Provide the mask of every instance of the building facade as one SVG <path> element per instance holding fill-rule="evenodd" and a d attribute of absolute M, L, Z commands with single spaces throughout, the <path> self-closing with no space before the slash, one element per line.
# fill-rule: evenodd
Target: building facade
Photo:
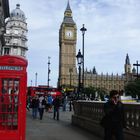
<path fill-rule="evenodd" d="M 78 88 L 78 75 L 76 68 L 76 48 L 77 34 L 77 30 L 76 23 L 73 21 L 72 12 L 68 1 L 67 7 L 64 13 L 64 18 L 59 31 L 59 71 L 58 86 L 67 89 L 74 88 Z M 87 68 L 84 72 L 84 87 L 94 87 L 105 91 L 108 93 L 112 90 L 124 91 L 124 88 L 127 83 L 135 79 L 134 75 L 136 74 L 136 69 L 131 67 L 130 60 L 128 54 L 126 56 L 124 67 L 124 73 L 120 75 L 118 74 L 102 74 L 104 73 L 98 74 L 95 67 L 94 66 L 93 70 L 87 70 Z"/>
<path fill-rule="evenodd" d="M 26 57 L 26 53 L 28 49 L 27 44 L 27 30 L 28 32 L 27 27 L 26 18 L 24 12 L 20 9 L 20 5 L 18 4 L 17 4 L 15 9 L 10 13 L 10 16 L 6 22 L 6 32 L 4 36 L 5 36 L 5 46 L 3 48 L 2 54 L 5 55 L 15 55 L 19 56 Z"/>
<path fill-rule="evenodd" d="M 4 34 L 6 30 L 5 29 L 5 19 L 9 17 L 9 0 L 0 0 L 0 56 L 2 53 L 3 47 L 5 44 L 4 38 Z"/>
<path fill-rule="evenodd" d="M 122 75 L 114 74 L 113 73 L 109 75 L 108 73 L 106 74 L 100 73 L 102 74 L 98 74 L 95 67 L 94 66 L 93 70 L 88 71 L 87 69 L 85 72 L 85 87 L 93 87 L 98 88 L 105 91 L 109 93 L 111 90 L 124 91 L 124 88 L 126 84 L 130 81 L 133 81 L 135 79 L 134 75 L 136 74 L 136 70 L 134 67 L 132 70 L 131 66 L 130 61 L 128 54 L 126 56 L 124 67 L 124 73 Z"/>
<path fill-rule="evenodd" d="M 77 33 L 77 29 L 76 24 L 73 19 L 72 15 L 72 11 L 70 7 L 69 2 L 68 3 L 66 9 L 64 13 L 64 18 L 62 23 L 60 27 L 59 34 L 59 71 L 58 86 L 61 87 L 70 87 L 75 85 L 77 81 L 76 82 L 76 78 L 75 78 L 77 74 L 76 73 L 76 49 Z"/>

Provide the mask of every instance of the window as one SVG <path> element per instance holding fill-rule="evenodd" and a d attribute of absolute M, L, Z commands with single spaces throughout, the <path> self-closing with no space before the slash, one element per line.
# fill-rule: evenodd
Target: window
<path fill-rule="evenodd" d="M 10 42 L 11 41 L 7 39 L 6 42 L 7 43 L 9 44 Z"/>
<path fill-rule="evenodd" d="M 18 102 L 19 96 L 18 98 L 19 90 L 19 79 L 11 79 L 5 78 L 7 79 L 2 79 L 2 85 L 0 99 L 1 99 L 0 102 L 0 109 L 1 107 L 0 114 L 1 117 L 0 118 L 1 123 L 0 124 L 0 130 L 17 130 L 18 126 L 17 123 L 18 125 L 18 110 L 19 100 Z"/>
<path fill-rule="evenodd" d="M 13 50 L 13 54 L 16 55 L 18 54 L 18 51 L 16 47 L 14 47 Z"/>
<path fill-rule="evenodd" d="M 10 54 L 10 48 L 4 48 L 4 52 L 5 56 L 6 54 Z"/>
<path fill-rule="evenodd" d="M 13 39 L 13 44 L 18 45 L 18 39 Z"/>
<path fill-rule="evenodd" d="M 25 56 L 25 50 L 23 49 L 21 49 L 21 56 Z"/>
<path fill-rule="evenodd" d="M 9 34 L 11 32 L 8 30 L 6 30 L 6 33 Z"/>

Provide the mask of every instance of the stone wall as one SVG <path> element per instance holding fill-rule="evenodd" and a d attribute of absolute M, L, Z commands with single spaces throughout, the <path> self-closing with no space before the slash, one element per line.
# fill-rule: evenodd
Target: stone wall
<path fill-rule="evenodd" d="M 93 133 L 98 136 L 103 137 L 104 133 L 104 129 L 101 127 L 99 123 L 101 119 L 104 114 L 103 108 L 104 104 L 104 102 L 94 102 L 80 101 L 76 101 L 73 103 L 74 109 L 74 114 L 72 117 L 72 124 L 76 125 L 85 129 L 92 132 Z M 140 140 L 140 104 L 136 103 L 131 104 L 127 103 L 128 104 L 124 104 L 125 115 L 126 121 L 127 126 L 131 129 L 128 130 L 124 130 L 125 139 L 128 140 Z"/>

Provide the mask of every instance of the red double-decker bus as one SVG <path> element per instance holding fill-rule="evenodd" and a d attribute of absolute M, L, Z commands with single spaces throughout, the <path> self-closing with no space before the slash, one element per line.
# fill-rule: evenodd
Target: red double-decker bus
<path fill-rule="evenodd" d="M 54 97 L 58 96 L 62 96 L 61 90 L 60 92 L 57 88 L 44 86 L 36 86 L 38 87 L 33 86 L 29 86 L 27 90 L 27 95 L 33 96 L 38 95 L 42 95 L 47 96 L 49 94 L 53 96 Z"/>

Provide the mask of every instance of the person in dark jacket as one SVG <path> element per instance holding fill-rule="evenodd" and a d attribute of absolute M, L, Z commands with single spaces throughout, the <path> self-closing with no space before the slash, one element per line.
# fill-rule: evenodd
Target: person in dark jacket
<path fill-rule="evenodd" d="M 37 96 L 34 96 L 31 102 L 32 111 L 32 115 L 33 119 L 36 119 L 37 118 L 37 114 L 39 105 L 39 100 Z"/>
<path fill-rule="evenodd" d="M 54 112 L 53 118 L 54 120 L 57 115 L 57 120 L 59 120 L 59 110 L 60 104 L 60 100 L 59 96 L 55 96 L 57 97 L 53 100 Z"/>
<path fill-rule="evenodd" d="M 124 112 L 123 105 L 119 98 L 119 95 L 117 91 L 116 90 L 112 90 L 110 93 L 110 98 L 108 102 L 104 104 L 105 119 L 104 134 L 105 132 L 104 139 L 105 140 L 111 140 L 113 139 L 113 135 L 116 139 L 117 140 L 124 140 L 123 135 L 123 128 L 125 127 Z"/>

